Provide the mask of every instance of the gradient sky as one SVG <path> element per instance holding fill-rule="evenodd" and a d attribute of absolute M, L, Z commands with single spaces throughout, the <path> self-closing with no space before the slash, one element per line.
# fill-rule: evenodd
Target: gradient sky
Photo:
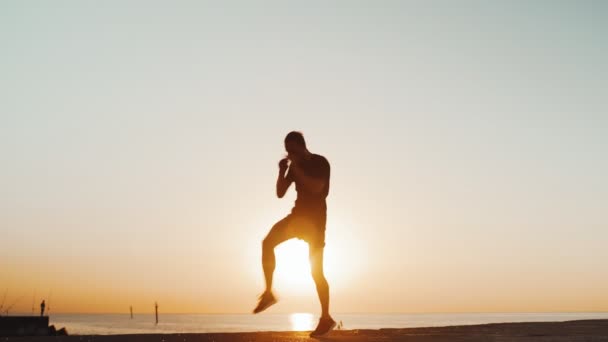
<path fill-rule="evenodd" d="M 0 297 L 7 291 L 6 305 L 16 302 L 12 311 L 30 312 L 33 300 L 50 297 L 51 312 L 106 312 L 151 311 L 156 299 L 164 312 L 250 312 L 263 288 L 260 242 L 273 223 L 287 214 L 295 198 L 293 187 L 282 201 L 273 196 L 278 160 L 284 155 L 282 139 L 289 130 L 302 130 L 312 151 L 326 156 L 332 165 L 326 256 L 334 312 L 608 311 L 608 40 L 607 1 L 300 1 L 214 1 L 2 1 L 0 13 Z M 281 299 L 271 312 L 319 311 L 313 283 L 303 271 L 307 256 L 304 243 L 295 240 L 279 248 L 276 290 Z"/>

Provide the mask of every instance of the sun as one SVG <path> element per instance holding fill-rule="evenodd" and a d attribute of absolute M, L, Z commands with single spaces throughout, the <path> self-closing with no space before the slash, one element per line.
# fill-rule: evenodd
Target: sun
<path fill-rule="evenodd" d="M 309 313 L 292 313 L 289 317 L 290 322 L 293 331 L 302 331 L 313 330 L 314 328 L 313 314 Z"/>
<path fill-rule="evenodd" d="M 345 289 L 352 285 L 353 278 L 359 276 L 367 266 L 363 253 L 356 252 L 366 249 L 364 245 L 349 229 L 357 225 L 352 222 L 337 218 L 333 221 L 347 224 L 339 225 L 332 222 L 328 227 L 324 252 L 324 273 L 332 289 Z M 309 258 L 309 247 L 305 241 L 295 238 L 282 243 L 275 248 L 276 264 L 273 286 L 279 293 L 284 292 L 301 295 L 311 295 L 317 293 L 311 273 Z"/>
<path fill-rule="evenodd" d="M 276 263 L 275 276 L 275 280 L 276 288 L 280 290 L 283 289 L 290 291 L 295 291 L 299 292 L 314 288 L 314 283 L 312 279 L 309 258 L 309 253 L 308 244 L 301 240 L 293 239 L 283 243 L 275 248 Z"/>

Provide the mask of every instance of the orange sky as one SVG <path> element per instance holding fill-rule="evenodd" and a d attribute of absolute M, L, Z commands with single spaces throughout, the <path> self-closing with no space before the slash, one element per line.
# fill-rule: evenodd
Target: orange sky
<path fill-rule="evenodd" d="M 332 167 L 328 212 L 326 263 L 333 312 L 370 312 L 608 311 L 608 228 L 607 134 L 608 47 L 600 32 L 608 30 L 604 4 L 530 3 L 426 4 L 422 6 L 399 2 L 377 6 L 352 3 L 346 8 L 319 2 L 269 6 L 190 3 L 161 5 L 136 2 L 108 2 L 104 7 L 75 2 L 59 9 L 53 4 L 4 3 L 0 5 L 0 40 L 5 45 L 0 58 L 0 230 L 0 292 L 13 312 L 27 312 L 43 298 L 50 300 L 51 312 L 127 312 L 130 305 L 140 312 L 151 312 L 156 300 L 164 312 L 250 312 L 263 288 L 260 243 L 272 224 L 288 213 L 296 196 L 292 188 L 281 201 L 274 196 L 278 160 L 284 155 L 282 137 L 293 129 L 303 131 L 311 151 L 326 156 Z M 316 312 L 319 308 L 306 263 L 306 246 L 296 240 L 279 248 L 276 290 L 281 302 L 270 310 L 277 312 Z"/>

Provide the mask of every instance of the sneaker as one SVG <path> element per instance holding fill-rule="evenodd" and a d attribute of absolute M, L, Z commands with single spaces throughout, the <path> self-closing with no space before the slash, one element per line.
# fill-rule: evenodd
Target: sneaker
<path fill-rule="evenodd" d="M 310 337 L 318 337 L 326 335 L 329 332 L 336 326 L 336 322 L 330 317 L 326 318 L 320 318 L 317 328 L 312 332 L 311 331 Z"/>
<path fill-rule="evenodd" d="M 259 300 L 258 304 L 254 310 L 253 311 L 254 314 L 260 313 L 277 302 L 276 298 L 274 296 L 271 292 L 264 292 L 263 294 L 259 296 Z"/>

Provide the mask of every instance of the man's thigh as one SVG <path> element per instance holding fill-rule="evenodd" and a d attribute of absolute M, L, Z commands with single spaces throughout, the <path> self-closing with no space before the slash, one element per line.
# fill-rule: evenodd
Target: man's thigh
<path fill-rule="evenodd" d="M 294 219 L 291 214 L 280 220 L 274 224 L 265 238 L 264 243 L 268 245 L 273 247 L 278 245 L 283 242 L 296 237 L 296 233 L 295 228 L 293 224 Z"/>
<path fill-rule="evenodd" d="M 325 219 L 309 215 L 295 215 L 290 221 L 290 226 L 292 226 L 296 237 L 307 242 L 311 250 L 320 248 L 322 249 L 325 245 Z"/>
<path fill-rule="evenodd" d="M 314 245 L 309 243 L 309 257 L 311 269 L 313 276 L 323 275 L 324 273 L 323 266 L 324 246 Z"/>

